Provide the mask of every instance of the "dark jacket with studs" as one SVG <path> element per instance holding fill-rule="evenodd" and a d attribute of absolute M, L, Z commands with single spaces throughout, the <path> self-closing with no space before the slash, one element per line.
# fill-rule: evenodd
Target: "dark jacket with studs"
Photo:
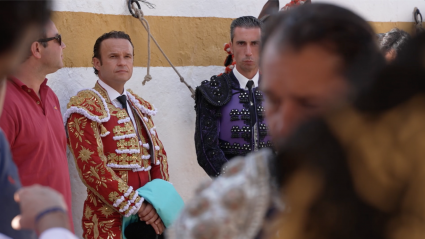
<path fill-rule="evenodd" d="M 242 89 L 233 72 L 230 73 L 211 77 L 210 81 L 204 81 L 196 90 L 196 103 L 195 107 L 196 115 L 195 143 L 198 163 L 206 172 L 209 176 L 214 177 L 219 176 L 222 167 L 227 161 L 236 156 L 243 156 L 252 151 L 271 146 L 264 119 L 263 96 L 257 87 L 250 90 Z"/>

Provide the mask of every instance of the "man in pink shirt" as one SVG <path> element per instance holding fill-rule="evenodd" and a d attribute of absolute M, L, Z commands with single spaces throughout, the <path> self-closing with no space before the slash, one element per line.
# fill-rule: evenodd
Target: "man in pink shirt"
<path fill-rule="evenodd" d="M 37 184 L 51 187 L 61 193 L 65 199 L 69 211 L 71 212 L 71 193 L 70 182 L 66 152 L 66 137 L 58 98 L 47 84 L 46 75 L 54 72 L 63 67 L 62 52 L 66 46 L 62 41 L 54 23 L 50 21 L 45 27 L 38 40 L 31 44 L 28 58 L 21 64 L 13 76 L 9 76 L 3 112 L 0 119 L 0 125 L 9 141 L 14 161 L 17 166 L 22 185 L 26 186 Z M 72 224 L 71 213 L 69 213 L 70 224 Z"/>

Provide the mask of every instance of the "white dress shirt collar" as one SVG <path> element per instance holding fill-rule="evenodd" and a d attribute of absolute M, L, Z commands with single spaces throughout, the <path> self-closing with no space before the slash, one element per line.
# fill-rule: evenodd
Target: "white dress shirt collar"
<path fill-rule="evenodd" d="M 233 72 L 235 76 L 239 82 L 242 89 L 246 88 L 246 85 L 249 80 L 252 80 L 254 83 L 253 87 L 258 87 L 259 75 L 259 70 L 256 74 L 252 79 L 249 79 L 242 75 L 237 69 L 237 67 L 234 67 Z"/>
<path fill-rule="evenodd" d="M 101 80 L 99 78 L 98 82 L 101 86 L 102 87 L 106 90 L 111 102 L 114 106 L 119 108 L 122 109 L 124 108 L 120 101 L 116 98 L 122 95 L 126 95 L 127 99 L 127 103 L 126 101 L 127 107 L 127 112 L 132 122 L 136 132 L 138 132 L 137 127 L 137 125 L 132 111 L 128 102 L 128 96 L 127 96 L 125 88 L 124 89 L 123 93 L 121 94 L 111 87 Z"/>
<path fill-rule="evenodd" d="M 126 92 L 125 87 L 123 93 L 121 94 L 117 91 L 108 85 L 100 79 L 99 78 L 98 82 L 107 92 L 109 97 L 111 101 L 115 100 L 116 98 L 122 95 L 126 95 Z"/>

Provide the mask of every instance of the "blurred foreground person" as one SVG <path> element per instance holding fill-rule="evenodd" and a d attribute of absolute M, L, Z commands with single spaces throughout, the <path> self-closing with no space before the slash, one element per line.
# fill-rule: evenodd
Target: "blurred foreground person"
<path fill-rule="evenodd" d="M 410 42 L 405 54 L 393 64 L 386 68 L 373 84 L 371 88 L 367 90 L 350 106 L 345 107 L 327 115 L 324 119 L 309 123 L 303 126 L 279 148 L 280 153 L 275 162 L 276 167 L 275 175 L 282 189 L 282 195 L 285 199 L 286 207 L 275 224 L 271 234 L 271 238 L 288 239 L 312 238 L 317 239 L 333 239 L 342 238 L 349 239 L 366 238 L 417 239 L 425 237 L 425 163 L 423 159 L 425 155 L 425 127 L 423 123 L 425 119 L 425 33 Z"/>
<path fill-rule="evenodd" d="M 393 28 L 393 29 L 386 33 L 382 33 L 378 34 L 378 42 L 387 62 L 391 62 L 399 55 L 401 51 L 405 50 L 410 39 L 411 39 L 410 35 L 406 32 L 397 28 Z"/>
<path fill-rule="evenodd" d="M 66 149 L 66 136 L 58 97 L 48 85 L 46 75 L 53 73 L 63 67 L 62 56 L 65 45 L 53 21 L 48 22 L 27 49 L 27 58 L 20 65 L 13 74 L 8 76 L 7 88 L 3 112 L 0 119 L 0 125 L 9 143 L 13 158 L 18 170 L 22 185 L 27 186 L 38 184 L 50 187 L 61 193 L 67 202 L 67 207 L 71 212 L 71 190 Z M 72 229 L 72 217 L 70 213 L 69 215 Z"/>
<path fill-rule="evenodd" d="M 73 236 L 69 231 L 62 232 L 58 227 L 64 227 L 69 230 L 69 223 L 66 212 L 63 206 L 63 199 L 55 192 L 50 189 L 40 188 L 35 187 L 28 189 L 24 189 L 25 194 L 21 195 L 22 191 L 17 194 L 20 204 L 16 203 L 14 199 L 14 195 L 21 185 L 17 169 L 12 159 L 8 143 L 2 131 L 0 130 L 0 205 L 0 238 L 8 238 L 21 239 L 35 238 L 35 234 L 29 230 L 14 230 L 11 225 L 12 219 L 17 216 L 20 212 L 19 206 L 21 206 L 21 222 L 18 220 L 14 221 L 14 229 L 27 229 L 36 230 L 41 234 L 39 238 L 65 238 L 66 235 Z M 6 90 L 6 82 L 5 77 L 14 71 L 18 65 L 22 62 L 27 54 L 28 47 L 36 38 L 39 32 L 50 16 L 49 1 L 38 0 L 40 1 L 0 1 L 0 32 L 2 32 L 0 39 L 0 115 L 3 108 L 3 104 Z M 57 213 L 64 214 L 58 217 Z M 56 208 L 55 214 L 52 208 Z M 58 229 L 61 236 L 58 236 Z M 51 211 L 45 211 L 46 208 Z"/>
<path fill-rule="evenodd" d="M 279 142 L 290 136 L 304 121 L 321 115 L 344 103 L 350 101 L 367 89 L 386 62 L 376 44 L 376 35 L 366 21 L 348 10 L 328 4 L 311 4 L 298 7 L 268 19 L 270 25 L 266 27 L 261 61 L 262 83 L 261 87 L 265 95 L 266 117 L 273 142 Z M 201 185 L 197 191 L 196 196 L 188 205 L 169 233 L 170 238 L 188 239 L 193 238 L 264 238 L 264 234 L 259 233 L 269 222 L 264 219 L 271 216 L 272 212 L 282 208 L 279 191 L 271 179 L 270 170 L 277 166 L 269 159 L 273 157 L 270 150 L 263 150 L 255 154 L 251 154 L 246 157 L 233 160 L 224 167 L 223 174 L 214 181 Z"/>

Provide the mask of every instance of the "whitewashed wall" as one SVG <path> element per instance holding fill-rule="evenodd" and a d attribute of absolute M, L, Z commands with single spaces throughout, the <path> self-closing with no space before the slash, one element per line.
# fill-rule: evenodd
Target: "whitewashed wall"
<path fill-rule="evenodd" d="M 127 86 L 157 107 L 159 112 L 154 119 L 161 139 L 169 156 L 170 172 L 171 180 L 186 202 L 192 196 L 194 189 L 201 180 L 208 180 L 207 176 L 197 164 L 194 145 L 194 126 L 195 121 L 194 102 L 185 86 L 181 83 L 170 67 L 154 67 L 151 73 L 154 79 L 143 87 L 141 83 L 146 73 L 146 68 L 135 68 L 133 76 Z M 167 16 L 205 17 L 234 18 L 245 15 L 252 15 L 257 16 L 266 0 L 150 0 L 156 4 L 156 9 L 148 9 L 142 5 L 146 15 Z M 425 0 L 313 0 L 313 2 L 329 2 L 347 7 L 361 15 L 368 21 L 392 22 L 396 21 L 409 22 L 413 21 L 411 12 L 416 5 L 425 12 Z M 55 73 L 48 76 L 49 84 L 58 96 L 61 104 L 61 111 L 64 112 L 70 97 L 76 94 L 80 89 L 93 87 L 97 79 L 91 68 L 84 68 L 64 68 Z M 55 0 L 54 11 L 88 12 L 104 14 L 129 15 L 125 0 Z M 73 212 L 75 231 L 78 236 L 82 235 L 81 223 L 83 202 L 86 196 L 85 187 L 81 182 L 75 169 L 74 161 L 69 153 L 68 155 L 73 197 Z M 210 66 L 204 67 L 186 66 L 178 68 L 189 84 L 194 87 L 212 75 L 222 72 L 223 66 Z M 280 1 L 281 6 L 290 1 Z M 142 31 L 140 24 L 134 26 Z M 67 47 L 66 51 L 74 51 Z M 225 55 L 223 51 L 223 60 Z"/>

